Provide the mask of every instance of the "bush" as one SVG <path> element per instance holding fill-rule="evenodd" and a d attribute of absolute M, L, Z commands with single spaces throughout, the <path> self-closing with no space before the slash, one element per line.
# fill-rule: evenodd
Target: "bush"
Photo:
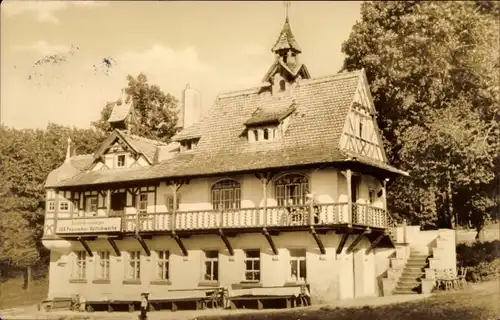
<path fill-rule="evenodd" d="M 500 248 L 500 241 L 498 240 L 488 242 L 478 242 L 471 244 L 461 244 L 457 245 L 457 265 L 460 267 L 468 267 L 467 281 L 475 282 L 489 280 L 497 278 L 500 274 L 500 259 L 497 252 L 498 248 Z"/>

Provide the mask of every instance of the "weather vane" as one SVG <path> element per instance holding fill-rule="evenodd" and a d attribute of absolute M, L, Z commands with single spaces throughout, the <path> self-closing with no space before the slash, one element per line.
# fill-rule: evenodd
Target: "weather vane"
<path fill-rule="evenodd" d="M 291 2 L 289 1 L 284 1 L 285 10 L 286 16 L 286 21 L 288 21 L 289 12 L 289 8 L 291 4 Z"/>

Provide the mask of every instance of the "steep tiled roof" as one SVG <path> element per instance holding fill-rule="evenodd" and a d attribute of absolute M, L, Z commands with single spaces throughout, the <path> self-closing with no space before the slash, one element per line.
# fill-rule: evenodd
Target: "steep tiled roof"
<path fill-rule="evenodd" d="M 300 54 L 301 50 L 291 30 L 289 22 L 287 18 L 276 43 L 273 47 L 272 50 L 273 52 L 284 49 L 293 49 Z"/>
<path fill-rule="evenodd" d="M 157 147 L 160 146 L 165 146 L 168 145 L 162 142 L 142 137 L 135 135 L 128 134 L 121 132 L 122 135 L 133 148 L 138 152 L 143 154 L 147 158 L 150 163 L 153 163 Z"/>
<path fill-rule="evenodd" d="M 173 138 L 174 141 L 179 141 L 189 139 L 199 138 L 201 137 L 201 133 L 200 128 L 201 130 L 200 123 L 202 122 L 198 122 L 184 129 L 176 135 Z"/>
<path fill-rule="evenodd" d="M 119 104 L 114 102 L 112 111 L 110 116 L 108 120 L 108 122 L 117 122 L 124 121 L 131 109 L 132 103 L 123 103 Z"/>
<path fill-rule="evenodd" d="M 82 172 L 60 183 L 59 186 L 87 185 L 162 178 L 216 174 L 247 171 L 270 168 L 290 167 L 300 165 L 352 161 L 352 156 L 340 150 L 340 137 L 361 76 L 363 71 L 355 71 L 317 79 L 303 80 L 290 88 L 290 94 L 274 96 L 264 88 L 257 88 L 220 95 L 209 113 L 196 126 L 196 134 L 201 137 L 195 149 L 185 153 L 178 153 L 152 166 L 117 171 L 105 170 Z M 245 123 L 256 115 L 256 109 L 260 107 L 267 116 L 270 110 L 286 110 L 293 105 L 294 110 L 290 117 L 287 129 L 282 139 L 250 143 L 241 135 L 246 129 Z M 358 162 L 395 173 L 402 173 L 398 170 L 378 161 L 359 158 Z M 138 145 L 134 140 L 129 144 Z"/>
<path fill-rule="evenodd" d="M 248 126 L 260 124 L 279 122 L 291 114 L 296 108 L 295 104 L 292 102 L 290 105 L 290 101 L 286 100 L 280 100 L 276 101 L 275 105 L 271 104 L 262 106 L 260 106 L 252 113 L 251 118 L 247 120 L 244 124 Z"/>

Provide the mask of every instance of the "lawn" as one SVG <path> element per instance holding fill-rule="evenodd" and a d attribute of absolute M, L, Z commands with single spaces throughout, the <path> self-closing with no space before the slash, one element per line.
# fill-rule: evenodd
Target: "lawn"
<path fill-rule="evenodd" d="M 32 280 L 31 284 L 31 288 L 28 292 L 23 290 L 23 277 L 15 277 L 17 278 L 12 278 L 0 284 L 0 309 L 4 309 L 17 307 L 34 305 L 39 303 L 47 297 L 48 285 L 48 279 Z"/>
<path fill-rule="evenodd" d="M 494 281 L 483 283 L 475 284 L 462 291 L 438 293 L 426 299 L 410 302 L 374 307 L 346 308 L 335 308 L 326 306 L 305 308 L 280 312 L 263 312 L 232 315 L 223 317 L 219 316 L 198 317 L 197 320 L 213 320 L 217 319 L 236 320 L 249 320 L 253 319 L 272 320 L 306 320 L 323 319 L 348 320 L 367 319 L 374 320 L 378 319 L 389 320 L 414 319 L 425 320 L 443 319 L 464 320 L 493 320 L 500 319 L 500 293 L 499 282 Z"/>

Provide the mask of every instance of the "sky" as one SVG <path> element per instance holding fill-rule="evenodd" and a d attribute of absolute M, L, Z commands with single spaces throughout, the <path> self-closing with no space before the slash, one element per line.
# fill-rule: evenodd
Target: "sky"
<path fill-rule="evenodd" d="M 126 76 L 146 73 L 149 83 L 159 85 L 162 90 L 179 98 L 187 83 L 201 93 L 204 113 L 211 107 L 219 93 L 241 89 L 258 84 L 274 60 L 271 49 L 278 37 L 285 19 L 285 7 L 284 2 L 188 1 L 38 1 L 6 0 L 1 3 L 0 123 L 17 128 L 45 128 L 48 122 L 87 129 L 91 122 L 97 120 L 106 102 L 118 99 L 127 83 Z M 308 1 L 292 1 L 289 10 L 290 26 L 302 50 L 301 61 L 306 64 L 313 78 L 337 73 L 343 62 L 341 45 L 348 37 L 355 22 L 360 19 L 360 2 Z"/>

